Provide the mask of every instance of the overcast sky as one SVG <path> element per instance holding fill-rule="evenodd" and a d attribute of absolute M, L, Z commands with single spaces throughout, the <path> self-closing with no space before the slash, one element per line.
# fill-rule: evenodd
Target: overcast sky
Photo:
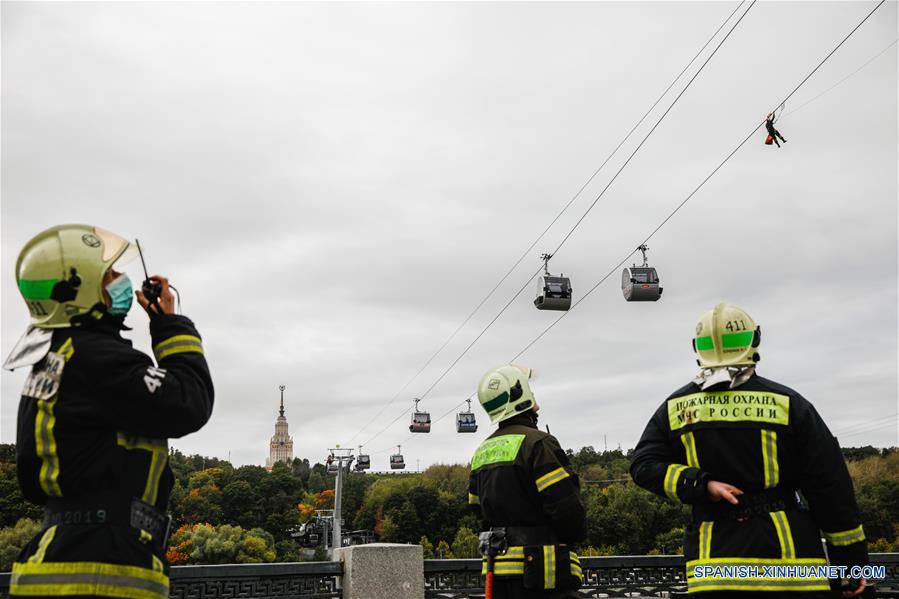
<path fill-rule="evenodd" d="M 407 415 L 386 426 L 427 390 L 539 267 L 539 253 L 554 249 L 674 97 L 667 98 L 472 320 L 393 404 L 374 417 L 449 336 L 581 186 L 738 3 L 73 3 L 2 3 L 2 342 L 4 356 L 28 324 L 15 284 L 14 265 L 19 249 L 34 234 L 57 223 L 88 222 L 142 241 L 151 270 L 168 275 L 183 293 L 183 308 L 200 330 L 216 386 L 216 410 L 204 430 L 171 443 L 183 451 L 230 458 L 236 464 L 264 464 L 283 383 L 295 455 L 321 461 L 328 446 L 365 444 L 376 469 L 385 469 L 391 448 L 402 441 L 407 463 L 467 462 L 477 443 L 492 430 L 475 403 L 482 429 L 475 435 L 456 435 L 452 414 L 410 440 Z M 690 344 L 697 318 L 721 300 L 743 306 L 764 329 L 759 373 L 796 389 L 815 404 L 843 445 L 897 445 L 897 46 L 837 87 L 803 106 L 897 39 L 897 3 L 889 1 L 789 101 L 779 127 L 788 144 L 766 147 L 761 129 L 648 244 L 665 292 L 658 303 L 626 303 L 617 272 L 518 360 L 541 373 L 533 384 L 542 418 L 565 447 L 633 447 L 656 406 L 697 372 Z M 757 3 L 550 264 L 571 278 L 576 300 L 629 254 L 874 6 L 873 2 Z M 512 358 L 560 314 L 535 310 L 533 282 L 421 403 L 437 419 L 472 394 L 483 372 Z M 16 410 L 25 372 L 2 373 L 0 442 L 14 442 Z M 129 317 L 136 346 L 149 351 L 146 316 L 136 307 Z"/>

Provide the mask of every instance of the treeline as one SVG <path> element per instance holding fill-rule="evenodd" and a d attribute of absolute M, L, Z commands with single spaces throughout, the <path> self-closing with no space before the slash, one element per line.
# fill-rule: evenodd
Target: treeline
<path fill-rule="evenodd" d="M 234 467 L 226 461 L 197 455 L 187 456 L 176 450 L 169 455 L 175 479 L 170 505 L 174 526 L 168 557 L 173 564 L 274 562 L 324 558 L 323 552 L 305 552 L 290 535 L 290 530 L 314 517 L 316 510 L 333 508 L 334 477 L 328 474 L 325 465 L 295 458 L 291 464 L 277 464 L 271 473 L 258 466 Z M 428 558 L 476 557 L 479 523 L 466 507 L 468 472 L 467 465 L 435 465 L 420 474 L 396 476 L 350 473 L 345 479 L 343 500 L 344 530 L 372 530 L 380 542 L 421 543 Z M 592 446 L 567 452 L 582 481 L 582 493 L 588 513 L 588 537 L 579 550 L 585 555 L 681 553 L 682 527 L 689 514 L 688 508 L 648 493 L 629 481 L 629 455 L 619 450 L 597 452 Z M 872 551 L 899 551 L 899 451 L 865 447 L 844 449 Z M 40 527 L 41 509 L 25 502 L 17 488 L 13 445 L 0 445 L 0 570 L 8 570 L 17 552 Z"/>

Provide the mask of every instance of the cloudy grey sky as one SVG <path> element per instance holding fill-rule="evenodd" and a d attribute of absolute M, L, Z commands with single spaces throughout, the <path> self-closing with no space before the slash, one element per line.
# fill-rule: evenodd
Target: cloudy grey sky
<path fill-rule="evenodd" d="M 8 352 L 28 322 L 14 283 L 14 257 L 32 234 L 60 222 L 87 222 L 142 240 L 151 269 L 168 275 L 183 293 L 183 307 L 201 331 L 216 384 L 216 412 L 202 432 L 171 442 L 181 450 L 263 464 L 277 411 L 278 384 L 286 384 L 287 413 L 297 455 L 321 461 L 328 446 L 365 442 L 376 468 L 385 469 L 390 448 L 409 439 L 407 415 L 372 438 L 428 388 L 539 267 L 538 254 L 554 248 L 662 112 L 658 109 L 448 347 L 378 418 L 374 417 L 455 329 L 609 153 L 733 9 L 737 3 L 2 3 L 2 352 Z M 742 306 L 764 327 L 760 373 L 795 388 L 814 403 L 845 445 L 896 445 L 897 435 L 897 56 L 895 46 L 841 85 L 802 107 L 897 39 L 897 3 L 889 1 L 789 101 L 779 127 L 789 142 L 781 149 L 765 146 L 760 131 L 649 243 L 666 292 L 659 303 L 626 304 L 616 273 L 518 360 L 541 372 L 534 384 L 543 419 L 566 447 L 634 445 L 654 408 L 696 372 L 690 341 L 697 317 L 722 299 Z M 758 2 L 551 263 L 571 278 L 576 300 L 625 257 L 874 6 L 874 2 Z M 534 282 L 421 404 L 437 418 L 470 395 L 483 371 L 510 359 L 559 315 L 533 309 Z M 408 463 L 465 462 L 484 434 L 457 435 L 451 415 L 402 445 Z M 0 441 L 14 442 L 17 400 L 25 372 L 2 373 Z M 137 309 L 129 317 L 136 345 L 149 350 L 145 316 Z"/>

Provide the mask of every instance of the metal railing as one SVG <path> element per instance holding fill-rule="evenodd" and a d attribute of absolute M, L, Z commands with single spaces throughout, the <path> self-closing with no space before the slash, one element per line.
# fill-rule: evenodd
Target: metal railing
<path fill-rule="evenodd" d="M 296 563 L 189 566 L 171 567 L 171 599 L 275 598 L 320 599 L 342 598 L 340 584 L 343 568 L 341 562 L 304 562 Z M 647 597 L 662 597 L 675 595 L 686 590 L 683 556 L 614 556 L 610 557 L 580 557 L 586 582 L 578 593 L 583 598 L 640 596 Z M 458 560 L 424 560 L 425 596 L 429 599 L 472 599 L 483 595 L 480 559 L 462 559 Z M 886 578 L 878 583 L 878 597 L 899 597 L 899 553 L 875 553 L 870 556 L 871 564 L 885 566 Z M 10 573 L 0 573 L 0 599 L 8 598 Z"/>
<path fill-rule="evenodd" d="M 343 571 L 342 562 L 301 562 L 295 563 L 220 565 L 190 566 L 175 566 L 170 569 L 170 599 L 216 599 L 259 598 L 322 599 L 341 598 L 342 594 L 339 585 Z M 10 573 L 0 573 L 0 599 L 6 599 L 9 594 Z"/>
<path fill-rule="evenodd" d="M 672 592 L 687 590 L 683 556 L 613 556 L 609 557 L 580 557 L 585 579 L 584 584 L 579 593 L 581 597 L 666 596 Z M 483 596 L 483 580 L 481 576 L 481 562 L 478 558 L 457 560 L 425 560 L 425 594 L 427 599 L 466 599 Z"/>
<path fill-rule="evenodd" d="M 685 565 L 683 556 L 612 556 L 608 557 L 581 557 L 580 561 L 585 577 L 584 584 L 578 592 L 579 596 L 585 599 L 601 597 L 665 597 L 676 596 L 686 591 Z M 479 559 L 464 559 L 460 560 L 425 560 L 425 595 L 427 599 L 474 599 L 483 596 L 483 580 L 480 575 L 481 563 Z M 874 553 L 869 556 L 871 564 L 884 566 L 886 575 L 884 581 L 878 581 L 877 597 L 899 597 L 899 553 Z"/>

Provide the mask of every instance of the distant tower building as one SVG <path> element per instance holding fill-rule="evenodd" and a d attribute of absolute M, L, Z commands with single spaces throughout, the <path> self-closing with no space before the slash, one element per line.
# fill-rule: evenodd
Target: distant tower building
<path fill-rule="evenodd" d="M 288 424 L 284 412 L 284 395 L 285 386 L 281 385 L 279 388 L 281 392 L 280 412 L 275 425 L 275 434 L 271 437 L 270 444 L 270 455 L 266 462 L 266 469 L 270 472 L 276 462 L 281 462 L 290 463 L 293 459 L 293 442 L 288 433 Z"/>

